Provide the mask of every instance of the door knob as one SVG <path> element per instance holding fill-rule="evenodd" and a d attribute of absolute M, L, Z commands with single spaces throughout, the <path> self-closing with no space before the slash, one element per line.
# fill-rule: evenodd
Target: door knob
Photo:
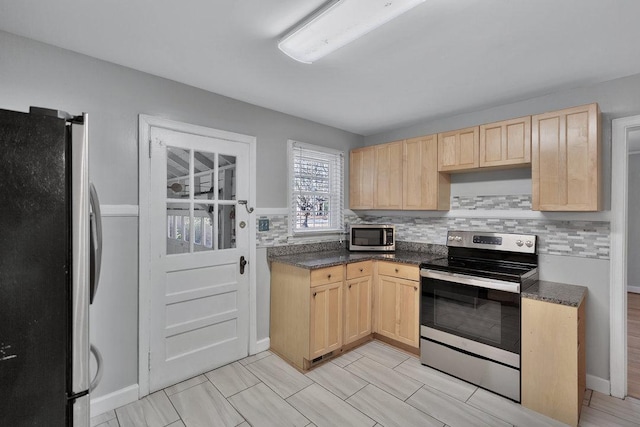
<path fill-rule="evenodd" d="M 245 267 L 247 263 L 247 261 L 244 256 L 241 256 L 240 259 L 240 274 L 244 274 Z"/>

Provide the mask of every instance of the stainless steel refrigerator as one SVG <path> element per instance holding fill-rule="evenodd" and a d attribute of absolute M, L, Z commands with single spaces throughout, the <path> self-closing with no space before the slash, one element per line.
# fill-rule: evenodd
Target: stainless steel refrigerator
<path fill-rule="evenodd" d="M 99 352 L 89 349 L 89 307 L 97 288 L 100 271 L 101 245 L 101 224 L 97 197 L 88 180 L 88 144 L 87 115 L 73 116 L 63 112 L 32 107 L 29 113 L 0 110 L 0 426 L 89 426 L 90 351 L 100 360 Z M 95 380 L 99 380 L 101 369 L 99 365 Z"/>

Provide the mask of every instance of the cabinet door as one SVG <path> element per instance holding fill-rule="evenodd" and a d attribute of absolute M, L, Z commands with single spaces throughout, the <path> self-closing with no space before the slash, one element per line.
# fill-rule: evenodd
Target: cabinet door
<path fill-rule="evenodd" d="M 397 279 L 397 302 L 398 306 L 397 333 L 396 340 L 417 348 L 419 345 L 419 282 L 402 279 Z"/>
<path fill-rule="evenodd" d="M 529 165 L 531 162 L 531 116 L 493 123 L 480 126 L 480 156 L 479 163 L 480 167 L 494 167 L 520 165 Z"/>
<path fill-rule="evenodd" d="M 342 288 L 343 282 L 336 282 L 324 285 L 311 288 L 310 305 L 310 359 L 312 360 L 327 353 L 340 348 L 342 345 Z"/>
<path fill-rule="evenodd" d="M 585 380 L 585 374 L 582 368 L 584 364 L 584 351 L 580 351 L 584 344 L 584 330 L 580 328 L 580 316 L 584 317 L 584 301 L 579 308 L 522 298 L 522 344 L 521 353 L 522 405 L 535 411 L 546 415 L 570 425 L 577 425 L 582 404 Z"/>
<path fill-rule="evenodd" d="M 350 154 L 349 189 L 349 205 L 351 209 L 372 209 L 374 206 L 374 185 L 375 151 L 373 146 L 364 148 L 352 150 Z"/>
<path fill-rule="evenodd" d="M 479 126 L 448 132 L 438 134 L 438 171 L 458 171 L 471 169 L 475 169 L 479 167 Z"/>
<path fill-rule="evenodd" d="M 601 209 L 601 161 L 600 114 L 597 103 L 553 112 L 532 116 L 532 210 L 551 211 L 596 211 Z"/>
<path fill-rule="evenodd" d="M 403 141 L 395 141 L 397 142 L 388 143 L 375 146 L 375 160 L 376 164 L 375 173 L 375 182 L 374 205 L 375 209 L 402 209 L 402 181 L 403 177 L 402 170 L 403 148 Z"/>
<path fill-rule="evenodd" d="M 347 344 L 371 334 L 371 297 L 372 281 L 371 276 L 347 280 L 345 287 L 344 301 L 345 305 L 345 326 L 344 343 Z"/>
<path fill-rule="evenodd" d="M 395 277 L 379 275 L 377 288 L 378 328 L 376 332 L 400 342 L 417 348 L 419 344 L 419 282 Z"/>
<path fill-rule="evenodd" d="M 386 276 L 378 275 L 376 302 L 377 300 L 377 333 L 391 338 L 396 339 L 397 333 L 397 325 L 396 321 L 397 317 L 397 286 L 395 278 Z"/>
<path fill-rule="evenodd" d="M 437 135 L 431 135 L 404 140 L 403 155 L 403 210 L 448 210 L 450 202 L 450 182 L 449 175 L 438 172 L 438 146 Z"/>

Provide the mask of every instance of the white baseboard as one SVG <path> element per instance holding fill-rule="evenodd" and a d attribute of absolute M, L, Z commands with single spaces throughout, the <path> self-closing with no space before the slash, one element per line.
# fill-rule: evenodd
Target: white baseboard
<path fill-rule="evenodd" d="M 104 413 L 135 401 L 139 399 L 139 388 L 138 384 L 134 384 L 106 395 L 91 399 L 90 404 L 90 416 L 93 417 Z"/>
<path fill-rule="evenodd" d="M 586 386 L 587 388 L 598 392 L 606 395 L 610 395 L 610 381 L 592 375 L 586 374 Z"/>
<path fill-rule="evenodd" d="M 627 286 L 627 291 L 630 292 L 635 293 L 639 293 L 640 295 L 640 286 Z"/>
<path fill-rule="evenodd" d="M 268 337 L 257 341 L 256 346 L 256 353 L 257 353 L 268 350 L 270 347 L 270 338 Z"/>

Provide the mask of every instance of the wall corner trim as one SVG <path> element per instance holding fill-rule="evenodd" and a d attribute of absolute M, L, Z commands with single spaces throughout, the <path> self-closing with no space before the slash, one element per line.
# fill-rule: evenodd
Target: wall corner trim
<path fill-rule="evenodd" d="M 596 376 L 587 374 L 586 377 L 586 386 L 587 388 L 598 392 L 607 395 L 611 395 L 610 391 L 611 389 L 610 385 L 610 381 Z"/>
<path fill-rule="evenodd" d="M 256 354 L 267 350 L 270 348 L 270 339 L 268 336 L 267 338 L 259 339 L 256 343 L 255 352 Z"/>
<path fill-rule="evenodd" d="M 98 397 L 90 400 L 90 416 L 94 417 L 127 404 L 137 401 L 139 397 L 139 389 L 138 384 L 131 385 L 103 396 Z"/>

